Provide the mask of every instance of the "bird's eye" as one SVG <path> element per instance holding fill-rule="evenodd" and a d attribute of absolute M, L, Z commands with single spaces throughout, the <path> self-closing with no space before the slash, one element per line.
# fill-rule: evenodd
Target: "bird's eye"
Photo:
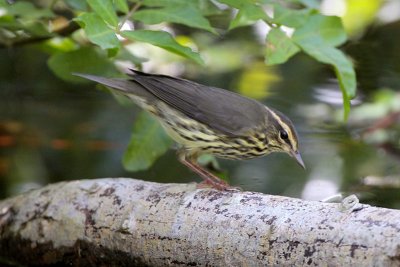
<path fill-rule="evenodd" d="M 287 139 L 288 139 L 288 133 L 286 131 L 282 130 L 281 132 L 280 130 L 280 138 L 284 140 Z"/>

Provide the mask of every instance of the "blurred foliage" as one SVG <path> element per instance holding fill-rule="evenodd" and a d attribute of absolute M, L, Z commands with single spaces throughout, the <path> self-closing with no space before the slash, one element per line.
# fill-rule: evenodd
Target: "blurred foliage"
<path fill-rule="evenodd" d="M 269 65 L 282 64 L 301 51 L 318 61 L 332 66 L 337 76 L 343 96 L 344 115 L 347 119 L 350 106 L 350 100 L 355 94 L 356 82 L 355 73 L 351 62 L 338 47 L 346 41 L 346 35 L 340 18 L 321 15 L 318 10 L 318 1 L 307 0 L 295 0 L 286 2 L 269 0 L 195 0 L 191 1 L 181 0 L 117 0 L 92 0 L 40 1 L 33 3 L 26 1 L 10 1 L 0 0 L 0 44 L 9 47 L 32 43 L 37 44 L 41 50 L 49 53 L 48 67 L 61 79 L 71 82 L 85 82 L 70 74 L 74 72 L 90 73 L 106 76 L 118 76 L 117 66 L 122 60 L 124 65 L 141 67 L 142 62 L 150 59 L 143 58 L 138 47 L 131 47 L 130 44 L 144 43 L 156 46 L 205 66 L 213 60 L 205 60 L 194 39 L 197 32 L 204 32 L 211 41 L 207 46 L 212 46 L 214 41 L 235 29 L 246 26 L 262 25 L 267 31 L 265 49 L 262 43 L 256 49 L 265 51 L 265 63 Z M 153 128 L 153 123 L 148 117 L 144 117 L 136 122 L 132 139 L 124 158 L 124 166 L 130 170 L 141 170 L 150 166 L 152 162 L 165 152 L 171 142 L 166 138 L 161 138 L 161 127 Z M 243 77 L 239 90 L 246 95 L 257 98 L 265 98 L 267 85 L 277 78 L 272 74 L 265 76 L 258 66 Z M 179 38 L 175 25 L 191 28 L 192 34 Z M 219 16 L 227 22 L 227 27 L 211 23 Z M 157 146 L 163 149 L 155 150 L 155 143 L 148 142 L 138 143 L 143 138 L 147 140 L 157 140 Z M 142 124 L 152 128 L 151 132 L 140 130 Z M 231 55 L 236 49 L 243 49 L 240 45 L 226 51 Z"/>
<path fill-rule="evenodd" d="M 270 93 L 267 88 L 271 88 L 273 84 L 277 82 L 281 79 L 274 69 L 274 67 L 267 66 L 261 62 L 255 62 L 255 64 L 251 64 L 243 73 L 239 78 L 238 85 L 237 84 L 238 90 L 241 94 L 252 98 L 259 99 L 265 99 Z"/>
<path fill-rule="evenodd" d="M 374 21 L 375 17 L 381 6 L 382 2 L 381 0 L 371 0 L 367 1 L 361 0 L 347 0 L 346 5 L 347 3 L 347 8 L 345 13 L 343 17 L 343 23 L 347 33 L 351 35 L 355 35 L 361 33 L 359 32 L 366 28 L 364 27 Z"/>
<path fill-rule="evenodd" d="M 373 95 L 370 102 L 357 107 L 354 110 L 350 122 L 354 125 L 365 128 L 362 133 L 362 137 L 366 142 L 379 145 L 383 144 L 397 148 L 400 148 L 400 126 L 398 122 L 400 118 L 400 93 L 387 88 L 383 88 L 376 91 Z"/>
<path fill-rule="evenodd" d="M 146 112 L 142 112 L 136 120 L 131 141 L 124 156 L 123 161 L 124 165 L 127 170 L 135 171 L 142 170 L 149 168 L 159 156 L 163 155 L 168 149 L 171 144 L 171 140 L 163 130 L 159 122 L 154 119 L 151 115 Z"/>

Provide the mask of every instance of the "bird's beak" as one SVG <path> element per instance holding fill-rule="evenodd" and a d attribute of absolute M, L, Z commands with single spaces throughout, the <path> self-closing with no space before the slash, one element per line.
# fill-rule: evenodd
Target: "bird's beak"
<path fill-rule="evenodd" d="M 305 168 L 306 170 L 305 165 L 299 152 L 300 151 L 291 151 L 290 154 L 293 158 L 295 158 L 298 164 L 302 167 L 303 167 L 304 170 Z"/>

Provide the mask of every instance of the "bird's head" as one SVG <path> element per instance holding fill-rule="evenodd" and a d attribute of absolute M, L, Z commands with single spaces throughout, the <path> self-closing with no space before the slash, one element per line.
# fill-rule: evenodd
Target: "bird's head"
<path fill-rule="evenodd" d="M 288 154 L 296 160 L 299 165 L 305 168 L 305 165 L 300 154 L 298 146 L 298 138 L 297 133 L 292 122 L 285 115 L 280 112 L 270 108 L 267 108 L 268 112 L 268 132 L 267 134 L 271 151 L 278 152 L 284 152 Z"/>

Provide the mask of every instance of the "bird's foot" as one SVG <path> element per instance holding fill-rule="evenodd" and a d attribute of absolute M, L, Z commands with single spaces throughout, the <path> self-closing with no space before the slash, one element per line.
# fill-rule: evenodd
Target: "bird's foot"
<path fill-rule="evenodd" d="M 232 186 L 230 185 L 226 182 L 222 180 L 218 181 L 215 181 L 210 179 L 206 179 L 196 185 L 197 189 L 212 188 L 222 191 L 241 191 L 243 190 L 239 187 Z"/>
<path fill-rule="evenodd" d="M 203 178 L 203 182 L 197 185 L 197 188 L 212 188 L 223 191 L 241 191 L 241 189 L 237 187 L 233 187 L 229 185 L 229 184 L 212 173 L 201 166 L 196 162 L 193 160 L 187 159 L 183 153 L 179 158 L 181 162 Z"/>

